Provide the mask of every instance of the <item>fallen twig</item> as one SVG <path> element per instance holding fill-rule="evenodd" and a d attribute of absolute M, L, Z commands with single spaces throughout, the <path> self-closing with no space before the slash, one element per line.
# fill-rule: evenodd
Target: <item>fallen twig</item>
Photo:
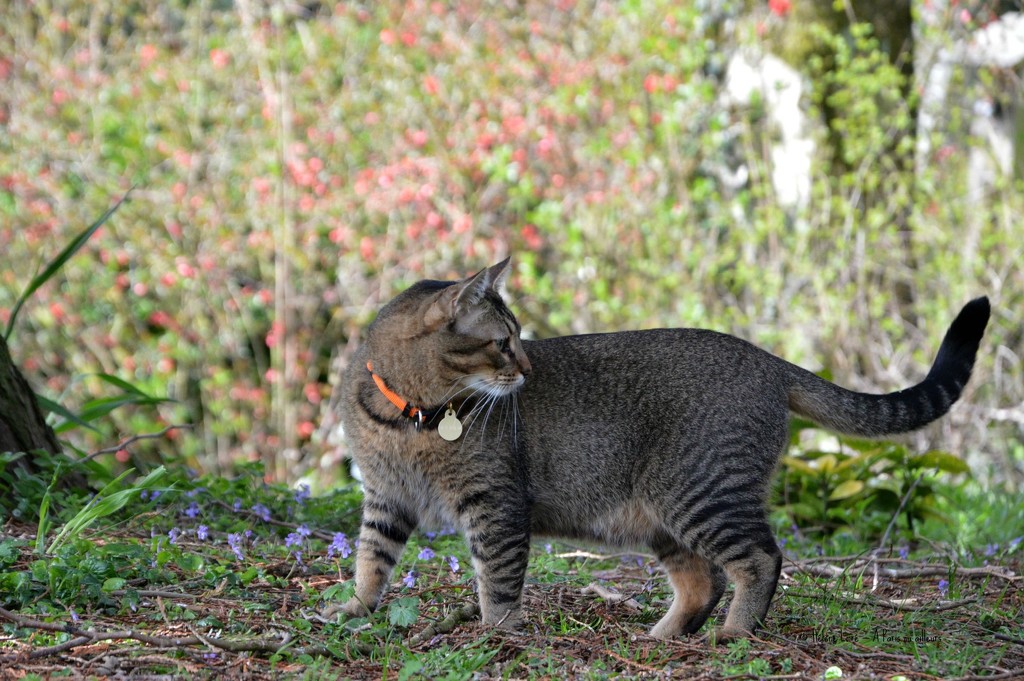
<path fill-rule="evenodd" d="M 314 656 L 336 656 L 327 646 L 293 646 L 289 635 L 279 640 L 271 638 L 257 638 L 232 640 L 201 636 L 197 634 L 185 637 L 172 637 L 152 635 L 129 629 L 108 631 L 86 630 L 70 624 L 60 624 L 41 621 L 0 608 L 0 616 L 21 627 L 70 633 L 76 637 L 58 645 L 32 650 L 27 655 L 28 659 L 35 659 L 63 652 L 84 645 L 106 640 L 132 640 L 162 648 L 185 648 L 198 645 L 203 645 L 231 652 L 257 652 L 276 653 L 288 648 L 299 654 L 306 654 Z M 1 659 L 9 660 L 16 656 L 7 656 Z"/>
<path fill-rule="evenodd" d="M 580 591 L 584 594 L 592 594 L 597 596 L 609 603 L 616 604 L 621 604 L 633 610 L 638 611 L 643 608 L 635 599 L 628 595 L 622 594 L 597 583 L 592 583 Z"/>
<path fill-rule="evenodd" d="M 996 577 L 1010 581 L 1016 581 L 1024 579 L 1007 568 L 992 566 L 977 567 L 973 568 L 931 564 L 924 564 L 919 566 L 904 568 L 877 568 L 879 575 L 891 579 L 902 579 L 928 577 L 947 577 L 952 572 L 959 576 L 982 575 Z M 830 577 L 837 577 L 847 574 L 861 574 L 874 567 L 875 561 L 870 558 L 843 568 L 816 559 L 805 561 L 787 561 L 784 567 L 815 576 Z"/>
<path fill-rule="evenodd" d="M 89 454 L 79 461 L 84 462 L 89 461 L 101 455 L 115 453 L 124 449 L 131 444 L 142 440 L 155 439 L 162 437 L 172 430 L 181 429 L 190 429 L 194 426 L 190 424 L 172 424 L 158 432 L 136 435 L 128 438 L 117 445 L 97 450 Z"/>
<path fill-rule="evenodd" d="M 420 645 L 438 635 L 451 632 L 460 624 L 470 620 L 478 616 L 480 611 L 477 603 L 470 603 L 452 611 L 443 619 L 432 623 L 420 632 L 408 639 L 407 643 L 411 647 Z"/>

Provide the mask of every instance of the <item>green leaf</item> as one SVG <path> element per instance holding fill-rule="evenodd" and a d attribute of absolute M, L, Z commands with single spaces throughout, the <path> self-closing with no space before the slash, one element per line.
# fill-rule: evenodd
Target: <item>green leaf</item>
<path fill-rule="evenodd" d="M 125 393 L 129 393 L 152 399 L 158 399 L 146 393 L 136 386 L 118 377 L 104 373 L 96 373 L 92 375 L 120 389 Z"/>
<path fill-rule="evenodd" d="M 809 476 L 816 477 L 818 473 L 816 469 L 806 462 L 796 457 L 785 456 L 782 461 L 785 466 L 795 471 Z"/>
<path fill-rule="evenodd" d="M 389 622 L 396 627 L 409 627 L 418 619 L 419 611 L 419 597 L 404 597 L 392 602 L 388 609 Z"/>
<path fill-rule="evenodd" d="M 911 457 L 908 462 L 910 468 L 935 468 L 942 471 L 952 473 L 969 473 L 969 468 L 966 463 L 952 454 L 942 451 L 935 450 Z"/>
<path fill-rule="evenodd" d="M 126 471 L 109 483 L 81 510 L 65 525 L 53 540 L 48 548 L 48 553 L 53 554 L 58 547 L 68 540 L 77 536 L 85 529 L 101 518 L 106 517 L 120 510 L 132 500 L 137 499 L 139 491 L 155 488 L 157 484 L 167 473 L 165 467 L 159 466 L 130 488 L 118 490 L 119 485 L 125 477 L 132 473 L 133 469 Z"/>
<path fill-rule="evenodd" d="M 839 500 L 851 497 L 861 492 L 865 486 L 864 482 L 857 480 L 846 480 L 837 486 L 832 492 L 829 497 L 830 500 Z"/>
<path fill-rule="evenodd" d="M 129 191 L 93 223 L 71 241 L 47 266 L 44 270 L 33 278 L 16 302 L 12 310 L 4 336 L 5 340 L 9 340 L 20 309 L 32 294 L 56 274 L 68 260 L 76 254 L 99 228 L 103 226 L 129 196 L 132 190 Z"/>
<path fill-rule="evenodd" d="M 112 577 L 105 580 L 102 586 L 103 592 L 108 593 L 123 589 L 127 582 L 126 579 L 118 577 Z"/>
<path fill-rule="evenodd" d="M 62 417 L 66 420 L 54 428 L 55 433 L 59 433 L 67 430 L 75 425 L 99 432 L 99 430 L 63 406 L 41 395 L 36 394 L 36 399 L 41 408 L 45 411 Z"/>
<path fill-rule="evenodd" d="M 84 404 L 82 410 L 78 416 L 78 421 L 91 422 L 100 419 L 121 406 L 130 405 L 152 405 L 172 401 L 167 398 L 160 398 L 131 394 L 91 400 Z M 55 433 L 61 433 L 71 428 L 72 424 L 65 422 L 54 427 Z"/>
<path fill-rule="evenodd" d="M 408 660 L 399 672 L 398 677 L 399 681 L 407 681 L 413 678 L 418 678 L 424 667 L 424 663 L 419 658 L 413 658 Z"/>
<path fill-rule="evenodd" d="M 327 588 L 320 594 L 320 598 L 325 602 L 338 601 L 346 601 L 351 597 L 354 592 L 353 585 L 348 581 L 335 584 Z"/>
<path fill-rule="evenodd" d="M 820 508 L 812 504 L 801 502 L 785 505 L 784 510 L 795 519 L 816 520 L 820 517 L 821 513 Z"/>

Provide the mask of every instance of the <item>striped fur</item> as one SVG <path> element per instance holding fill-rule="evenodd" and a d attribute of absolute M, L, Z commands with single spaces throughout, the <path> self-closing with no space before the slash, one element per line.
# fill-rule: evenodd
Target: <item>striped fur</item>
<path fill-rule="evenodd" d="M 415 528 L 450 524 L 465 534 L 476 570 L 483 624 L 514 628 L 522 622 L 521 600 L 531 536 L 543 535 L 651 548 L 667 572 L 675 593 L 674 603 L 651 633 L 663 638 L 699 631 L 731 580 L 736 591 L 720 637 L 747 636 L 764 620 L 780 573 L 781 555 L 766 520 L 764 507 L 771 475 L 787 442 L 790 410 L 844 433 L 875 436 L 918 428 L 946 413 L 966 385 L 990 311 L 986 298 L 968 304 L 950 327 L 931 372 L 919 386 L 877 397 L 847 391 L 732 336 L 702 330 L 670 329 L 520 341 L 518 323 L 496 292 L 508 269 L 508 260 L 461 282 L 420 282 L 388 303 L 371 326 L 342 383 L 341 414 L 347 439 L 367 486 L 356 566 L 356 596 L 344 609 L 357 615 L 377 608 L 409 535 Z M 381 394 L 365 368 L 368 360 L 392 390 L 430 415 L 420 429 Z M 438 419 L 450 403 L 466 428 L 460 440 L 448 443 L 435 432 Z"/>

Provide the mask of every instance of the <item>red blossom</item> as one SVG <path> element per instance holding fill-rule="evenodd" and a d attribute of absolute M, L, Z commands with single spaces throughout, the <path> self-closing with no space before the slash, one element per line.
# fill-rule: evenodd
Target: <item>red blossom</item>
<path fill-rule="evenodd" d="M 231 63 L 231 55 L 226 51 L 219 48 L 214 48 L 210 50 L 209 55 L 212 63 L 215 68 L 220 69 L 226 68 Z"/>
<path fill-rule="evenodd" d="M 540 249 L 543 244 L 543 241 L 536 226 L 529 224 L 525 224 L 521 230 L 521 235 L 528 248 L 535 251 Z"/>
<path fill-rule="evenodd" d="M 365 235 L 360 242 L 360 251 L 361 257 L 365 260 L 372 260 L 375 254 L 374 244 L 371 238 Z"/>
<path fill-rule="evenodd" d="M 148 324 L 159 329 L 163 329 L 172 328 L 174 325 L 174 319 L 166 312 L 158 309 L 150 314 L 147 320 Z"/>
<path fill-rule="evenodd" d="M 147 43 L 141 46 L 139 51 L 140 59 L 142 66 L 145 67 L 149 66 L 158 56 L 158 51 L 155 45 Z"/>
<path fill-rule="evenodd" d="M 195 269 L 186 261 L 179 258 L 176 262 L 176 270 L 179 275 L 185 278 L 191 278 L 195 276 Z"/>
<path fill-rule="evenodd" d="M 406 132 L 412 144 L 417 147 L 421 147 L 425 146 L 428 140 L 428 135 L 426 131 L 416 129 L 418 130 L 410 130 Z"/>
<path fill-rule="evenodd" d="M 791 8 L 791 0 L 768 0 L 769 10 L 777 16 L 782 17 L 786 16 L 789 12 Z"/>

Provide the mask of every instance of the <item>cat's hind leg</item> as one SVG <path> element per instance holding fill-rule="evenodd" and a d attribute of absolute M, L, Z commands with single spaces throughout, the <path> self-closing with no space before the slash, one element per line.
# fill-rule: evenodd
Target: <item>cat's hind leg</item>
<path fill-rule="evenodd" d="M 758 531 L 752 532 L 747 542 L 736 544 L 723 552 L 722 562 L 729 579 L 735 583 L 735 590 L 724 626 L 716 631 L 716 640 L 726 641 L 751 635 L 763 622 L 775 592 L 781 571 L 782 555 L 766 522 Z"/>
<path fill-rule="evenodd" d="M 651 546 L 667 573 L 674 592 L 674 597 L 668 613 L 652 628 L 651 635 L 660 639 L 668 639 L 679 635 L 696 633 L 706 621 L 725 590 L 727 579 L 722 568 L 667 537 L 662 537 Z"/>

